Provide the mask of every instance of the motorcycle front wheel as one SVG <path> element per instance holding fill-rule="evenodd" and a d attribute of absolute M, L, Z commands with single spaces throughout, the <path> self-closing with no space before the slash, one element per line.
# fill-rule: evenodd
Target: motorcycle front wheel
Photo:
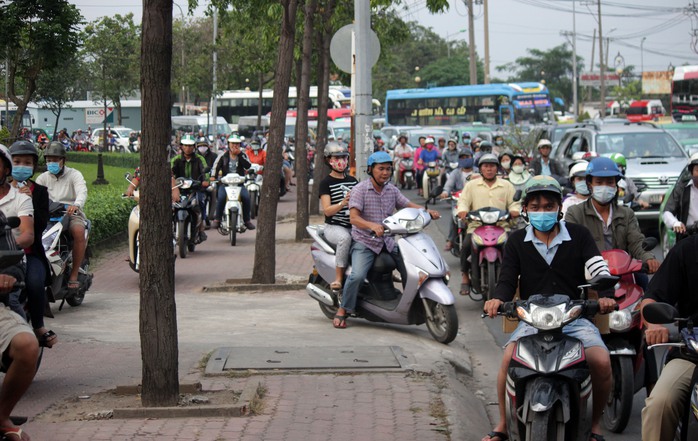
<path fill-rule="evenodd" d="M 488 262 L 487 267 L 487 279 L 488 283 L 487 290 L 487 300 L 489 300 L 493 297 L 496 284 L 497 277 L 496 270 L 496 262 Z"/>
<path fill-rule="evenodd" d="M 631 414 L 634 394 L 634 379 L 633 364 L 630 356 L 625 355 L 623 356 L 611 356 L 612 382 L 612 387 L 603 415 L 604 426 L 610 431 L 616 433 L 621 433 L 627 426 Z"/>
<path fill-rule="evenodd" d="M 250 204 L 251 204 L 250 208 L 251 218 L 254 219 L 257 217 L 258 209 L 258 192 L 256 191 L 251 191 L 250 194 Z"/>
<path fill-rule="evenodd" d="M 177 243 L 179 252 L 179 256 L 183 259 L 187 257 L 188 250 L 187 245 L 187 240 L 188 222 L 185 220 L 179 220 L 177 226 Z"/>
<path fill-rule="evenodd" d="M 527 435 L 526 440 L 545 441 L 558 441 L 558 430 L 557 423 L 555 420 L 555 409 L 554 407 L 544 412 L 534 412 L 533 418 L 529 424 L 529 429 Z"/>
<path fill-rule="evenodd" d="M 433 338 L 440 343 L 447 344 L 454 340 L 458 331 L 458 318 L 454 305 L 444 305 L 426 298 L 426 305 L 434 320 L 429 320 L 429 315 L 427 315 L 426 325 Z"/>
<path fill-rule="evenodd" d="M 235 246 L 236 244 L 237 229 L 238 217 L 238 213 L 230 209 L 229 218 L 229 237 L 231 246 Z"/>

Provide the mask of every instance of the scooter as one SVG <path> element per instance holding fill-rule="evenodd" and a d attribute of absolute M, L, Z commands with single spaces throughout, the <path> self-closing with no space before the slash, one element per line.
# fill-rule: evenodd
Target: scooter
<path fill-rule="evenodd" d="M 451 254 L 456 257 L 460 257 L 467 230 L 467 225 L 457 214 L 457 205 L 462 190 L 452 193 L 450 197 L 451 201 L 451 222 L 455 225 L 456 233 L 455 240 L 452 244 L 451 250 Z"/>
<path fill-rule="evenodd" d="M 199 223 L 203 222 L 202 215 L 197 213 L 195 209 L 199 205 L 196 192 L 201 186 L 201 181 L 183 178 L 177 178 L 176 182 L 180 189 L 180 201 L 173 204 L 173 228 L 179 254 L 180 258 L 186 258 L 188 252 L 194 252 L 197 244 L 201 242 Z"/>
<path fill-rule="evenodd" d="M 431 219 L 427 211 L 414 208 L 404 208 L 383 220 L 384 235 L 394 236 L 405 266 L 405 274 L 402 275 L 403 292 L 395 288 L 392 274 L 397 265 L 390 254 L 383 252 L 377 256 L 367 278 L 360 288 L 355 312 L 350 316 L 364 318 L 370 321 L 409 325 L 420 325 L 424 323 L 434 339 L 441 343 L 448 344 L 456 337 L 458 329 L 458 318 L 454 304 L 455 299 L 448 287 L 449 269 L 431 238 L 423 232 Z M 315 266 L 306 287 L 307 294 L 319 303 L 321 311 L 330 319 L 334 318 L 341 301 L 341 293 L 334 293 L 327 282 L 335 279 L 335 248 L 324 238 L 324 225 L 312 225 L 305 227 L 315 242 L 310 246 Z"/>
<path fill-rule="evenodd" d="M 441 173 L 436 161 L 428 162 L 424 172 L 423 179 L 423 191 L 424 195 L 431 195 L 433 189 L 439 187 L 439 177 Z M 434 203 L 438 200 L 436 197 L 430 197 L 429 202 Z"/>
<path fill-rule="evenodd" d="M 643 295 L 643 290 L 636 282 L 634 273 L 648 270 L 641 260 L 633 259 L 625 250 L 611 249 L 602 252 L 602 256 L 607 263 L 611 274 L 621 278 L 615 288 L 615 299 L 620 309 L 609 314 L 609 332 L 601 335 L 610 353 L 612 374 L 612 387 L 603 416 L 604 425 L 610 432 L 621 433 L 626 427 L 631 414 L 634 394 L 644 387 L 648 387 L 648 395 L 650 387 L 646 380 L 648 367 L 644 355 L 643 334 L 640 311 L 640 305 Z M 654 242 L 649 249 L 656 247 L 656 239 L 651 238 Z M 642 248 L 648 248 L 644 243 Z"/>
<path fill-rule="evenodd" d="M 477 222 L 482 224 L 473 231 L 471 239 L 471 268 L 470 272 L 471 284 L 470 298 L 477 301 L 484 299 L 489 300 L 493 294 L 499 275 L 503 259 L 503 249 L 508 237 L 507 231 L 497 223 L 504 221 L 508 221 L 510 216 L 508 211 L 492 207 L 483 207 L 483 208 L 469 212 L 467 216 L 468 223 Z M 464 237 L 468 227 L 464 227 L 460 236 Z"/>
<path fill-rule="evenodd" d="M 257 217 L 260 199 L 260 192 L 263 179 L 262 176 L 263 166 L 258 164 L 253 163 L 247 173 L 244 184 L 248 191 L 250 198 L 250 210 L 251 218 L 253 219 Z"/>
<path fill-rule="evenodd" d="M 87 292 L 91 286 L 93 278 L 93 274 L 89 272 L 91 249 L 89 243 L 89 236 L 91 229 L 91 221 L 87 220 L 85 231 L 85 238 L 87 245 L 84 259 L 80 264 L 78 279 L 80 287 L 75 293 L 68 289 L 68 283 L 73 264 L 72 249 L 73 239 L 69 231 L 70 217 L 65 215 L 67 206 L 59 202 L 49 201 L 49 221 L 41 239 L 49 263 L 51 282 L 47 289 L 47 298 L 52 302 L 62 300 L 58 310 L 61 310 L 65 302 L 74 307 L 81 305 Z"/>
<path fill-rule="evenodd" d="M 670 334 L 669 343 L 662 343 L 649 346 L 650 350 L 669 348 L 679 348 L 684 358 L 689 359 L 698 366 L 698 330 L 694 326 L 693 318 L 680 318 L 677 310 L 672 305 L 657 302 L 648 304 L 642 309 L 643 317 L 647 322 L 655 324 L 670 324 L 675 323 L 679 325 L 679 334 Z M 694 371 L 688 395 L 683 405 L 683 415 L 680 420 L 675 439 L 685 441 L 698 439 L 698 403 L 698 377 Z"/>
<path fill-rule="evenodd" d="M 398 179 L 402 190 L 406 187 L 409 191 L 416 185 L 415 178 L 414 162 L 413 155 L 409 153 L 403 153 L 398 163 Z"/>
<path fill-rule="evenodd" d="M 242 186 L 246 179 L 236 173 L 229 173 L 219 179 L 219 185 L 225 185 L 226 197 L 226 201 L 218 230 L 221 235 L 228 235 L 231 246 L 236 246 L 237 233 L 242 233 L 246 231 L 246 227 L 242 218 L 242 204 L 240 198 Z"/>
<path fill-rule="evenodd" d="M 564 326 L 580 318 L 592 317 L 600 311 L 597 300 L 571 300 L 566 294 L 545 295 L 535 294 L 525 300 L 502 303 L 498 315 L 519 319 L 538 329 L 538 333 L 522 337 L 515 344 L 513 355 L 507 371 L 506 386 L 506 415 L 509 439 L 513 441 L 546 440 L 588 441 L 591 431 L 592 389 L 590 369 L 586 362 L 584 349 L 581 341 L 561 332 Z M 579 287 L 582 293 L 585 288 L 606 289 L 617 281 L 617 277 L 602 275 Z"/>

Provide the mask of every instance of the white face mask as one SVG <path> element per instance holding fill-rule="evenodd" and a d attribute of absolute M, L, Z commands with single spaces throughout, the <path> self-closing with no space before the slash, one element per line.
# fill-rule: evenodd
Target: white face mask
<path fill-rule="evenodd" d="M 512 171 L 517 174 L 522 174 L 524 170 L 524 166 L 522 165 L 516 165 L 512 167 Z"/>
<path fill-rule="evenodd" d="M 510 168 L 511 162 L 509 161 L 503 161 L 505 162 L 501 162 L 501 165 L 505 170 L 509 170 Z"/>

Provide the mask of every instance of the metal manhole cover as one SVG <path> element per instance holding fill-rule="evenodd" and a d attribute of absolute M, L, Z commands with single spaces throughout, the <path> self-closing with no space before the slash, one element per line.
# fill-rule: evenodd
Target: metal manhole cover
<path fill-rule="evenodd" d="M 267 348 L 253 347 L 227 347 L 216 349 L 207 363 L 206 373 L 219 373 L 231 370 L 237 370 L 294 369 L 304 370 L 321 369 L 402 369 L 401 361 L 407 364 L 407 358 L 402 352 L 402 348 L 395 346 L 364 346 L 360 347 L 271 347 Z"/>

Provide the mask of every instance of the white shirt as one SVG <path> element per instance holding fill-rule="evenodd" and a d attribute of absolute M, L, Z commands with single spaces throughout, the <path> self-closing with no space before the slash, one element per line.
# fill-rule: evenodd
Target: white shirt
<path fill-rule="evenodd" d="M 698 219 L 698 188 L 694 185 L 691 179 L 686 186 L 690 188 L 690 198 L 688 215 L 686 225 L 687 226 L 693 225 Z M 682 222 L 669 211 L 664 211 L 662 214 L 662 218 L 664 222 L 669 228 L 673 228 Z"/>
<path fill-rule="evenodd" d="M 36 183 L 47 187 L 50 199 L 55 202 L 58 202 L 69 205 L 74 205 L 83 208 L 87 198 L 87 187 L 83 176 L 79 171 L 69 167 L 64 166 L 62 174 L 54 175 L 47 171 L 43 173 L 36 179 Z"/>
<path fill-rule="evenodd" d="M 0 211 L 7 217 L 14 217 L 33 216 L 34 211 L 32 199 L 28 196 L 19 192 L 16 188 L 10 186 L 10 190 L 0 201 Z"/>

